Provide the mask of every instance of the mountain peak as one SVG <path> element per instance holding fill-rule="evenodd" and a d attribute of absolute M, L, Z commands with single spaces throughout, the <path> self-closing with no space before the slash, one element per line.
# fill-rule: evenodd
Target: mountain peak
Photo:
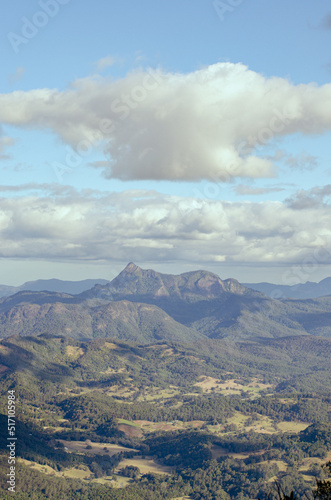
<path fill-rule="evenodd" d="M 98 298 L 110 298 L 118 300 L 121 296 L 121 300 L 134 297 L 134 301 L 138 300 L 144 302 L 166 300 L 176 300 L 180 299 L 187 302 L 195 302 L 201 300 L 216 299 L 226 293 L 242 295 L 246 293 L 247 289 L 235 280 L 230 279 L 223 281 L 215 274 L 203 270 L 187 272 L 179 275 L 174 275 L 159 273 L 151 269 L 142 269 L 131 261 L 123 270 L 120 274 L 104 287 L 98 287 L 95 291 Z"/>
<path fill-rule="evenodd" d="M 131 273 L 135 273 L 137 271 L 141 270 L 141 268 L 132 262 L 130 262 L 125 268 L 123 271 L 124 272 Z"/>

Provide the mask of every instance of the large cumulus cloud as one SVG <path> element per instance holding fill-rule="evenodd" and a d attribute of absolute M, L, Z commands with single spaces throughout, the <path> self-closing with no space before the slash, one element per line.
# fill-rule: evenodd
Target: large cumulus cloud
<path fill-rule="evenodd" d="M 98 145 L 104 149 L 105 161 L 97 164 L 106 177 L 124 179 L 149 179 L 194 180 L 215 178 L 220 181 L 240 177 L 260 178 L 274 175 L 272 160 L 254 154 L 254 148 L 264 144 L 276 137 L 295 133 L 312 134 L 321 133 L 331 128 L 331 84 L 318 87 L 314 84 L 296 86 L 287 80 L 278 77 L 266 78 L 241 64 L 219 63 L 188 74 L 171 73 L 162 71 L 142 70 L 136 71 L 119 80 L 111 80 L 98 77 L 75 81 L 68 90 L 44 89 L 0 95 L 0 122 L 21 127 L 51 130 L 65 142 L 80 151 Z"/>

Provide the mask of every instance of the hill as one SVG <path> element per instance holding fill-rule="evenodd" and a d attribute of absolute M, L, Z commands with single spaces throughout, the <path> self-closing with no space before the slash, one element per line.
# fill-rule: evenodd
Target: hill
<path fill-rule="evenodd" d="M 5 337 L 12 334 L 27 335 L 34 335 L 46 332 L 52 334 L 62 334 L 77 338 L 89 339 L 101 337 L 109 337 L 146 343 L 155 340 L 182 340 L 189 339 L 193 341 L 203 337 L 196 330 L 190 329 L 174 320 L 161 309 L 156 306 L 126 301 L 105 302 L 88 300 L 80 301 L 75 297 L 63 294 L 21 292 L 4 300 L 0 304 L 0 336 Z"/>
<path fill-rule="evenodd" d="M 38 280 L 25 282 L 23 285 L 17 286 L 0 285 L 0 298 L 6 296 L 12 295 L 24 290 L 39 291 L 48 291 L 72 294 L 79 294 L 91 288 L 97 284 L 105 285 L 109 281 L 102 279 L 89 279 L 77 281 L 67 281 L 56 279 Z"/>
<path fill-rule="evenodd" d="M 286 285 L 274 284 L 266 282 L 256 283 L 245 283 L 244 285 L 249 288 L 262 292 L 270 297 L 279 299 L 284 298 L 307 299 L 320 297 L 328 295 L 331 295 L 331 277 L 328 277 L 319 282 L 312 282 L 300 283 L 293 285 Z"/>
<path fill-rule="evenodd" d="M 331 383 L 330 371 L 331 339 L 304 336 L 275 339 L 266 339 L 262 342 L 229 342 L 225 340 L 211 339 L 198 340 L 193 343 L 181 342 L 172 340 L 139 344 L 104 338 L 83 341 L 60 335 L 42 334 L 34 337 L 14 335 L 0 341 L 0 373 L 3 389 L 14 383 L 17 393 L 21 386 L 22 398 L 29 398 L 29 393 L 38 394 L 56 390 L 74 394 L 88 392 L 94 389 L 108 394 L 112 386 L 117 386 L 117 395 L 132 401 L 143 389 L 150 393 L 154 391 L 157 400 L 159 391 L 168 389 L 169 395 L 165 398 L 174 396 L 179 390 L 169 391 L 169 387 L 181 387 L 188 391 L 198 392 L 196 386 L 203 377 L 211 377 L 225 382 L 236 377 L 240 389 L 240 380 L 244 379 L 240 390 L 250 391 L 249 381 L 259 379 L 270 385 L 261 384 L 262 392 L 267 388 L 271 392 L 313 391 L 323 394 L 329 394 Z M 215 385 L 214 394 L 223 394 L 225 387 Z"/>
<path fill-rule="evenodd" d="M 37 292 L 23 291 L 0 300 L 0 338 L 11 334 L 34 335 L 42 333 L 61 334 L 83 339 L 109 337 L 138 342 L 150 342 L 154 340 L 175 340 L 192 342 L 204 338 L 227 338 L 233 340 L 256 340 L 304 335 L 331 336 L 331 297 L 305 300 L 276 300 L 242 285 L 235 280 L 221 280 L 217 275 L 204 271 L 195 271 L 176 276 L 163 274 L 152 270 L 144 270 L 131 262 L 115 279 L 104 285 L 98 284 L 89 290 L 77 295 L 54 292 Z"/>

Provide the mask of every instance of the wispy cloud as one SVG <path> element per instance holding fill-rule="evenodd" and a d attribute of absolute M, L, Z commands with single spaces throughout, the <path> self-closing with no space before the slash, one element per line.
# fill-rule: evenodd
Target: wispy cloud
<path fill-rule="evenodd" d="M 16 193 L 29 192 L 30 196 L 32 191 L 32 193 L 42 193 L 43 196 L 54 196 L 67 195 L 75 193 L 75 189 L 70 186 L 54 183 L 24 183 L 26 184 L 14 185 L 0 185 L 0 192 L 5 193 Z"/>
<path fill-rule="evenodd" d="M 244 185 L 239 185 L 234 187 L 234 192 L 238 195 L 250 195 L 254 196 L 258 195 L 262 195 L 274 192 L 280 192 L 284 190 L 284 188 L 280 187 L 270 187 L 260 188 Z"/>
<path fill-rule="evenodd" d="M 326 15 L 321 24 L 322 28 L 326 29 L 331 30 L 331 13 L 330 13 Z"/>
<path fill-rule="evenodd" d="M 5 136 L 0 136 L 0 159 L 9 159 L 10 157 L 10 155 L 9 155 L 5 152 L 7 148 L 13 146 L 16 141 L 13 138 Z"/>
<path fill-rule="evenodd" d="M 310 154 L 305 151 L 301 151 L 301 152 L 295 155 L 290 154 L 283 150 L 279 149 L 272 155 L 268 155 L 267 157 L 270 161 L 277 162 L 282 162 L 288 166 L 293 169 L 304 171 L 312 170 L 318 166 L 318 157 Z"/>
<path fill-rule="evenodd" d="M 113 57 L 109 55 L 110 56 L 107 56 L 98 60 L 95 64 L 95 66 L 98 71 L 102 71 L 114 65 L 116 61 L 117 60 Z"/>
<path fill-rule="evenodd" d="M 313 170 L 318 164 L 318 158 L 303 151 L 299 154 L 294 156 L 295 155 L 288 155 L 285 161 L 287 165 L 294 169 L 300 170 L 302 171 Z"/>
<path fill-rule="evenodd" d="M 16 72 L 8 76 L 8 81 L 10 85 L 13 85 L 18 81 L 22 79 L 26 71 L 25 68 L 21 67 L 17 67 Z"/>
<path fill-rule="evenodd" d="M 329 207 L 331 208 L 331 185 L 326 185 L 322 187 L 315 187 L 309 190 L 299 190 L 296 194 L 289 198 L 284 201 L 291 208 L 297 210 L 313 209 Z"/>

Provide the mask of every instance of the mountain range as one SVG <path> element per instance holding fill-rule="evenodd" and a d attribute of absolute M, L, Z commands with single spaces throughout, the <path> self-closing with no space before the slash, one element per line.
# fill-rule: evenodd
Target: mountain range
<path fill-rule="evenodd" d="M 24 335 L 59 334 L 85 340 L 94 338 L 107 337 L 142 343 L 164 340 L 193 341 L 204 338 L 238 340 L 254 340 L 307 335 L 331 337 L 331 297 L 303 300 L 284 299 L 280 300 L 273 299 L 262 293 L 244 286 L 234 279 L 223 280 L 213 273 L 201 270 L 175 275 L 164 274 L 151 270 L 145 270 L 131 262 L 114 280 L 98 285 L 77 295 L 47 291 L 22 291 L 0 300 L 0 338 L 15 334 Z"/>
<path fill-rule="evenodd" d="M 93 287 L 94 285 L 99 284 L 104 284 L 108 283 L 108 280 L 100 279 L 89 279 L 78 281 L 67 281 L 56 279 L 42 279 L 38 280 L 25 282 L 23 285 L 18 286 L 0 285 L 0 297 L 12 295 L 21 291 L 29 290 L 32 291 L 49 291 L 66 293 L 73 294 L 78 294 Z"/>
<path fill-rule="evenodd" d="M 263 293 L 272 298 L 281 299 L 290 298 L 301 299 L 314 298 L 331 295 L 331 276 L 319 282 L 312 282 L 300 283 L 293 285 L 283 285 L 266 282 L 252 283 L 244 283 L 241 285 Z M 0 285 L 0 297 L 9 296 L 19 292 L 28 290 L 33 291 L 49 291 L 72 294 L 79 294 L 92 288 L 96 285 L 105 285 L 109 283 L 109 280 L 101 279 L 88 279 L 77 281 L 67 281 L 56 279 L 39 279 L 41 280 L 29 281 L 19 286 Z M 236 282 L 230 279 L 222 283 Z"/>
<path fill-rule="evenodd" d="M 305 283 L 300 283 L 293 285 L 286 285 L 274 284 L 266 282 L 256 283 L 244 283 L 245 286 L 261 292 L 273 298 L 289 298 L 302 299 L 322 297 L 322 296 L 331 295 L 331 277 L 328 277 L 317 283 L 308 281 Z"/>

